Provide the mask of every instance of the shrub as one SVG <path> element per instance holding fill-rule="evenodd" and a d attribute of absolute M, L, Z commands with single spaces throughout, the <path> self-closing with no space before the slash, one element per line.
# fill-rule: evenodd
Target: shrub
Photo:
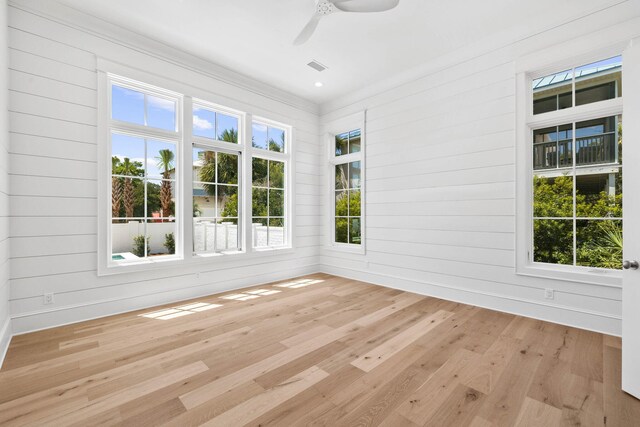
<path fill-rule="evenodd" d="M 175 240 L 173 232 L 165 235 L 164 247 L 168 250 L 169 254 L 174 254 L 175 252 Z"/>
<path fill-rule="evenodd" d="M 133 238 L 133 242 L 132 253 L 139 257 L 145 257 L 145 237 L 142 235 L 138 235 Z M 147 255 L 149 255 L 150 251 L 149 238 L 146 239 L 147 247 Z"/>

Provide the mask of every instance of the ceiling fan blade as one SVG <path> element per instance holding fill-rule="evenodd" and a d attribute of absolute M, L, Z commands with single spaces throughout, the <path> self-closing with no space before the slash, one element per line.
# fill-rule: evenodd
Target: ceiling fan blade
<path fill-rule="evenodd" d="M 316 13 L 312 17 L 296 38 L 293 43 L 295 45 L 299 45 L 305 43 L 311 36 L 314 32 L 322 16 Z"/>
<path fill-rule="evenodd" d="M 333 3 L 336 8 L 344 12 L 380 12 L 389 10 L 394 8 L 399 4 L 399 0 L 334 0 Z"/>

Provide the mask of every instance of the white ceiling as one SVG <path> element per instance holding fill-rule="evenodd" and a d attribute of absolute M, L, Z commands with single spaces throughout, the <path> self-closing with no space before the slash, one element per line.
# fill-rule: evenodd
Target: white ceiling
<path fill-rule="evenodd" d="M 323 18 L 316 32 L 306 44 L 294 47 L 291 43 L 313 13 L 315 0 L 59 0 L 67 5 L 128 29 L 152 38 L 318 103 L 352 92 L 427 62 L 433 58 L 485 38 L 503 34 L 524 36 L 567 21 L 614 3 L 610 0 L 402 0 L 396 9 L 381 13 L 337 13 Z M 305 65 L 313 58 L 330 68 L 320 74 Z M 314 86 L 315 81 L 322 81 L 325 85 L 321 89 Z"/>

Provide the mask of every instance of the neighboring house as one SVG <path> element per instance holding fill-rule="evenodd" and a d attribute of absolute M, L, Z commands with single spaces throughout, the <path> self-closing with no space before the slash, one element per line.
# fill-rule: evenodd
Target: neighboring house
<path fill-rule="evenodd" d="M 197 212 L 195 216 L 203 218 L 216 218 L 216 197 L 208 194 L 203 185 L 198 183 L 200 174 L 199 172 L 203 165 L 203 160 L 199 159 L 193 162 L 193 178 L 196 183 L 194 183 L 193 194 L 194 211 Z M 218 212 L 222 213 L 227 199 L 223 197 L 218 197 Z M 171 179 L 175 179 L 175 169 L 170 171 Z"/>
<path fill-rule="evenodd" d="M 620 188 L 621 170 L 621 151 L 619 129 L 620 117 L 607 117 L 578 123 L 576 127 L 575 151 L 573 145 L 573 130 L 571 125 L 534 130 L 533 153 L 533 169 L 536 176 L 551 178 L 567 174 L 572 166 L 575 154 L 576 172 L 576 189 L 583 194 L 596 194 L 604 191 L 612 196 L 616 194 L 616 187 Z M 585 66 L 575 70 L 575 102 L 577 106 L 621 96 L 622 86 L 622 68 L 621 61 L 615 58 L 595 66 Z M 533 103 L 534 115 L 572 107 L 572 74 L 570 70 L 534 80 L 533 85 Z"/>

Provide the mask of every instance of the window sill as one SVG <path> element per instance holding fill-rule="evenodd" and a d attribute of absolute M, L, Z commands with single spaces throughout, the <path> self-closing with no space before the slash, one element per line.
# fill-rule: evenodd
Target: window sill
<path fill-rule="evenodd" d="M 364 245 L 344 244 L 335 243 L 331 243 L 325 248 L 332 251 L 365 255 L 365 249 Z"/>
<path fill-rule="evenodd" d="M 617 270 L 583 267 L 556 265 L 552 265 L 540 263 L 532 263 L 527 265 L 518 267 L 515 272 L 518 275 L 557 280 L 573 282 L 592 285 L 622 288 L 622 271 Z"/>
<path fill-rule="evenodd" d="M 248 260 L 270 256 L 290 254 L 294 252 L 294 248 L 290 246 L 269 248 L 254 248 L 252 252 L 240 251 L 231 251 L 223 253 L 214 253 L 194 255 L 188 260 L 178 256 L 166 257 L 162 259 L 153 260 L 149 259 L 138 261 L 111 263 L 103 268 L 99 268 L 97 272 L 98 276 L 104 276 L 149 271 L 164 268 L 172 268 L 189 267 L 203 265 L 207 263 L 214 262 L 221 264 L 239 260 Z"/>

